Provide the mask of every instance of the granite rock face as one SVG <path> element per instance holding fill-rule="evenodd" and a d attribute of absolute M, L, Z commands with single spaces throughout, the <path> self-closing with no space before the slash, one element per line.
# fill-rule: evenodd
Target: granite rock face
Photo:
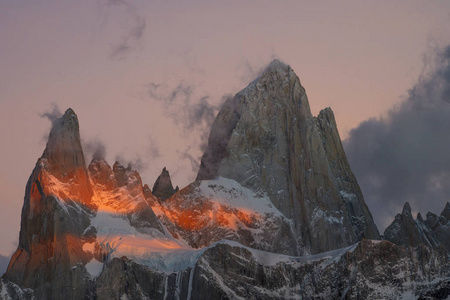
<path fill-rule="evenodd" d="M 92 299 L 92 276 L 85 266 L 96 259 L 101 262 L 106 259 L 112 247 L 97 239 L 97 229 L 92 223 L 96 216 L 112 215 L 118 220 L 123 220 L 139 233 L 163 234 L 164 230 L 151 208 L 144 193 L 141 179 L 138 173 L 130 168 L 125 168 L 116 162 L 112 169 L 102 158 L 94 158 L 87 170 L 80 141 L 78 119 L 73 110 L 68 109 L 62 117 L 54 121 L 47 146 L 42 156 L 38 161 L 27 183 L 21 219 L 21 228 L 18 248 L 11 258 L 7 271 L 4 276 L 4 286 L 13 299 L 27 299 L 32 295 L 37 299 Z"/>
<path fill-rule="evenodd" d="M 46 147 L 41 158 L 46 162 L 45 166 L 47 171 L 63 183 L 71 183 L 71 185 L 77 184 L 78 186 L 70 191 L 72 196 L 79 197 L 85 204 L 89 204 L 93 193 L 87 173 L 85 160 L 81 145 L 79 130 L 78 118 L 72 109 L 68 108 L 62 117 L 53 121 L 52 127 Z"/>
<path fill-rule="evenodd" d="M 324 109 L 317 118 L 312 116 L 305 90 L 293 70 L 276 59 L 267 68 L 262 75 L 234 97 L 227 100 L 213 124 L 208 142 L 208 146 L 202 158 L 197 180 L 213 179 L 219 176 L 232 179 L 257 193 L 267 194 L 275 207 L 294 222 L 294 227 L 298 237 L 297 244 L 300 253 L 317 253 L 338 248 L 355 243 L 362 238 L 379 239 L 378 231 L 345 156 L 331 109 Z"/>
<path fill-rule="evenodd" d="M 83 244 L 95 240 L 95 231 L 87 230 L 90 225 L 90 219 L 94 212 L 95 207 L 91 202 L 93 192 L 84 163 L 84 158 L 79 137 L 79 128 L 77 118 L 72 110 L 68 109 L 62 117 L 54 121 L 47 146 L 42 156 L 38 161 L 27 183 L 21 218 L 21 227 L 18 248 L 11 259 L 5 276 L 12 282 L 23 287 L 33 289 L 36 299 L 43 299 L 82 298 L 86 296 L 87 280 L 88 275 L 86 271 L 78 266 L 91 260 L 91 255 L 83 251 Z M 73 287 L 69 291 L 65 290 L 67 286 Z"/>
<path fill-rule="evenodd" d="M 388 241 L 373 241 L 364 240 L 352 246 L 321 254 L 305 257 L 295 257 L 265 252 L 246 247 L 234 242 L 221 242 L 206 248 L 192 265 L 174 272 L 163 272 L 137 263 L 124 257 L 111 259 L 106 262 L 101 274 L 90 282 L 86 289 L 86 299 L 236 299 L 446 299 L 450 294 L 449 282 L 450 264 L 447 253 L 424 246 L 409 248 L 393 244 Z M 4 278 L 0 283 L 0 290 L 6 299 L 32 299 L 33 291 L 16 286 Z"/>
<path fill-rule="evenodd" d="M 163 201 L 169 198 L 177 191 L 178 191 L 178 187 L 177 186 L 174 190 L 171 180 L 170 175 L 167 169 L 164 167 L 161 173 L 158 177 L 154 184 L 152 191 L 153 195 Z"/>

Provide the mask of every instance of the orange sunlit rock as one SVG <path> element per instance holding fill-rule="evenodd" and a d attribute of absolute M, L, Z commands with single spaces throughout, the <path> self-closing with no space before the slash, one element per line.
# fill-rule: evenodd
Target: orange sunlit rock
<path fill-rule="evenodd" d="M 250 214 L 245 212 L 241 210 L 237 210 L 236 216 L 238 217 L 240 221 L 244 223 L 247 227 L 254 228 L 256 219 L 254 213 Z"/>
<path fill-rule="evenodd" d="M 19 247 L 13 255 L 8 266 L 8 272 L 9 276 L 23 280 L 25 287 L 32 286 L 32 282 L 36 279 L 36 276 L 42 276 L 49 280 L 55 266 L 67 272 L 74 266 L 80 263 L 84 264 L 91 260 L 93 256 L 92 253 L 84 252 L 82 246 L 86 241 L 78 236 L 70 234 L 57 235 L 49 236 L 31 241 L 30 247 L 29 251 Z"/>

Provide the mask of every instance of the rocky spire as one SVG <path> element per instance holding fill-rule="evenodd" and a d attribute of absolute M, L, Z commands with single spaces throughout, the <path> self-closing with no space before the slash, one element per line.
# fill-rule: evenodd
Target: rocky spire
<path fill-rule="evenodd" d="M 70 108 L 68 108 L 62 117 L 53 121 L 52 127 L 47 144 L 46 148 L 43 153 L 42 158 L 46 158 L 53 175 L 63 178 L 72 177 L 77 169 L 86 167 L 84 156 L 81 145 L 80 139 L 78 119 L 74 111 Z"/>
<path fill-rule="evenodd" d="M 83 281 L 84 273 L 72 273 L 78 264 L 87 263 L 90 259 L 89 255 L 83 250 L 83 243 L 95 241 L 95 230 L 90 229 L 90 219 L 96 207 L 91 203 L 93 192 L 86 170 L 84 157 L 80 141 L 78 118 L 72 109 L 68 109 L 62 117 L 54 120 L 47 145 L 42 156 L 38 161 L 27 183 L 21 217 L 21 227 L 18 248 L 12 257 L 6 274 L 10 280 L 25 287 L 34 289 L 37 298 L 48 299 L 63 298 L 62 291 L 75 282 L 84 289 Z M 84 298 L 84 294 L 80 294 L 74 288 L 71 292 L 71 298 Z M 50 296 L 52 289 L 58 291 L 54 296 Z"/>
<path fill-rule="evenodd" d="M 445 207 L 443 211 L 441 212 L 441 216 L 445 217 L 446 219 L 450 221 L 450 203 L 448 202 L 447 202 Z"/>
<path fill-rule="evenodd" d="M 256 192 L 265 193 L 269 196 L 273 204 L 287 217 L 293 219 L 298 238 L 298 246 L 307 252 L 316 253 L 342 247 L 353 243 L 363 238 L 379 238 L 378 230 L 366 205 L 359 187 L 347 161 L 331 109 L 325 109 L 316 119 L 312 116 L 305 90 L 301 85 L 298 77 L 290 67 L 278 60 L 274 60 L 256 80 L 243 90 L 225 102 L 212 126 L 206 150 L 202 158 L 197 180 L 213 179 L 218 176 L 234 179 L 242 185 Z"/>
<path fill-rule="evenodd" d="M 74 200 L 89 205 L 93 194 L 91 184 L 89 180 L 82 148 L 80 138 L 78 118 L 73 110 L 69 107 L 62 117 L 58 118 L 53 121 L 47 144 L 40 161 L 42 162 L 45 169 L 63 183 L 73 182 L 69 196 Z"/>
<path fill-rule="evenodd" d="M 175 190 L 173 187 L 169 173 L 166 168 L 167 167 L 164 167 L 161 173 L 158 177 L 153 186 L 152 192 L 154 196 L 161 199 L 163 201 L 169 198 L 177 191 L 178 191 L 178 186 Z"/>
<path fill-rule="evenodd" d="M 393 222 L 386 229 L 384 233 L 384 238 L 394 243 L 399 245 L 415 247 L 422 244 L 431 247 L 438 247 L 441 243 L 439 238 L 429 225 L 432 220 L 436 219 L 436 215 L 429 213 L 427 215 L 427 220 L 424 221 L 420 213 L 419 212 L 415 221 L 413 217 L 410 204 L 406 202 L 403 207 L 401 214 L 397 214 Z"/>
<path fill-rule="evenodd" d="M 410 204 L 407 202 L 405 202 L 405 203 L 402 210 L 402 215 L 409 216 L 407 217 L 413 218 L 412 216 Z"/>

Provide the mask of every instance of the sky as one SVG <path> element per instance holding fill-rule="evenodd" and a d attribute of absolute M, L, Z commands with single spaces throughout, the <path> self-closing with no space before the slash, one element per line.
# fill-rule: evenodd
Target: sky
<path fill-rule="evenodd" d="M 226 97 L 233 95 L 250 83 L 272 59 L 279 58 L 293 68 L 307 92 L 313 114 L 326 107 L 332 107 L 352 166 L 364 192 L 367 203 L 381 232 L 407 200 L 415 211 L 440 213 L 446 203 L 445 195 L 449 190 L 449 159 L 444 146 L 450 143 L 444 128 L 448 128 L 448 109 L 444 102 L 448 73 L 441 65 L 447 62 L 444 49 L 450 44 L 450 2 L 446 1 L 219 1 L 41 0 L 34 1 L 0 0 L 0 182 L 0 254 L 9 256 L 17 247 L 25 185 L 37 160 L 44 150 L 51 123 L 49 119 L 71 107 L 78 115 L 86 160 L 90 161 L 94 151 L 101 149 L 111 165 L 117 160 L 138 170 L 144 182 L 152 186 L 164 166 L 169 170 L 174 184 L 183 187 L 195 179 L 199 161 L 212 120 Z M 428 146 L 418 152 L 410 151 L 410 144 L 418 146 L 423 140 Z M 429 108 L 424 116 L 415 112 L 422 102 Z M 443 96 L 430 94 L 427 87 L 436 85 Z M 399 163 L 415 167 L 401 169 Z M 405 131 L 409 143 L 403 142 Z M 422 188 L 424 179 L 428 189 Z M 421 155 L 429 150 L 432 155 Z M 357 148 L 367 144 L 366 149 Z"/>

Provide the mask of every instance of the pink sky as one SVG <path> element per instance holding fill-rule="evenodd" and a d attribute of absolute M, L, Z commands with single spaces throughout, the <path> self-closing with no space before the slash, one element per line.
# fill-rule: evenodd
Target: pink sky
<path fill-rule="evenodd" d="M 45 148 L 45 138 L 50 128 L 50 122 L 39 116 L 55 104 L 63 111 L 70 106 L 78 114 L 82 138 L 86 141 L 101 140 L 106 146 L 107 160 L 112 165 L 117 156 L 123 157 L 123 163 L 140 159 L 143 165 L 140 171 L 144 182 L 152 185 L 164 166 L 171 172 L 173 184 L 183 187 L 196 177 L 186 153 L 195 159 L 200 156 L 201 137 L 207 128 L 205 123 L 196 123 L 186 130 L 185 94 L 178 94 L 170 106 L 149 96 L 150 84 L 158 84 L 157 94 L 164 99 L 179 85 L 191 92 L 190 104 L 195 104 L 205 95 L 210 105 L 218 105 L 224 95 L 236 93 L 248 84 L 271 59 L 280 58 L 295 70 L 307 92 L 312 110 L 315 115 L 324 107 L 331 106 L 336 115 L 341 137 L 345 138 L 349 130 L 368 118 L 379 116 L 401 100 L 420 75 L 425 54 L 450 42 L 450 1 L 166 1 L 130 1 L 120 0 L 98 1 L 14 1 L 0 0 L 0 133 L 2 140 L 0 151 L 1 164 L 0 173 L 0 254 L 9 255 L 16 247 L 20 226 L 20 216 L 26 182 L 37 160 Z M 385 229 L 378 223 L 381 232 Z"/>

